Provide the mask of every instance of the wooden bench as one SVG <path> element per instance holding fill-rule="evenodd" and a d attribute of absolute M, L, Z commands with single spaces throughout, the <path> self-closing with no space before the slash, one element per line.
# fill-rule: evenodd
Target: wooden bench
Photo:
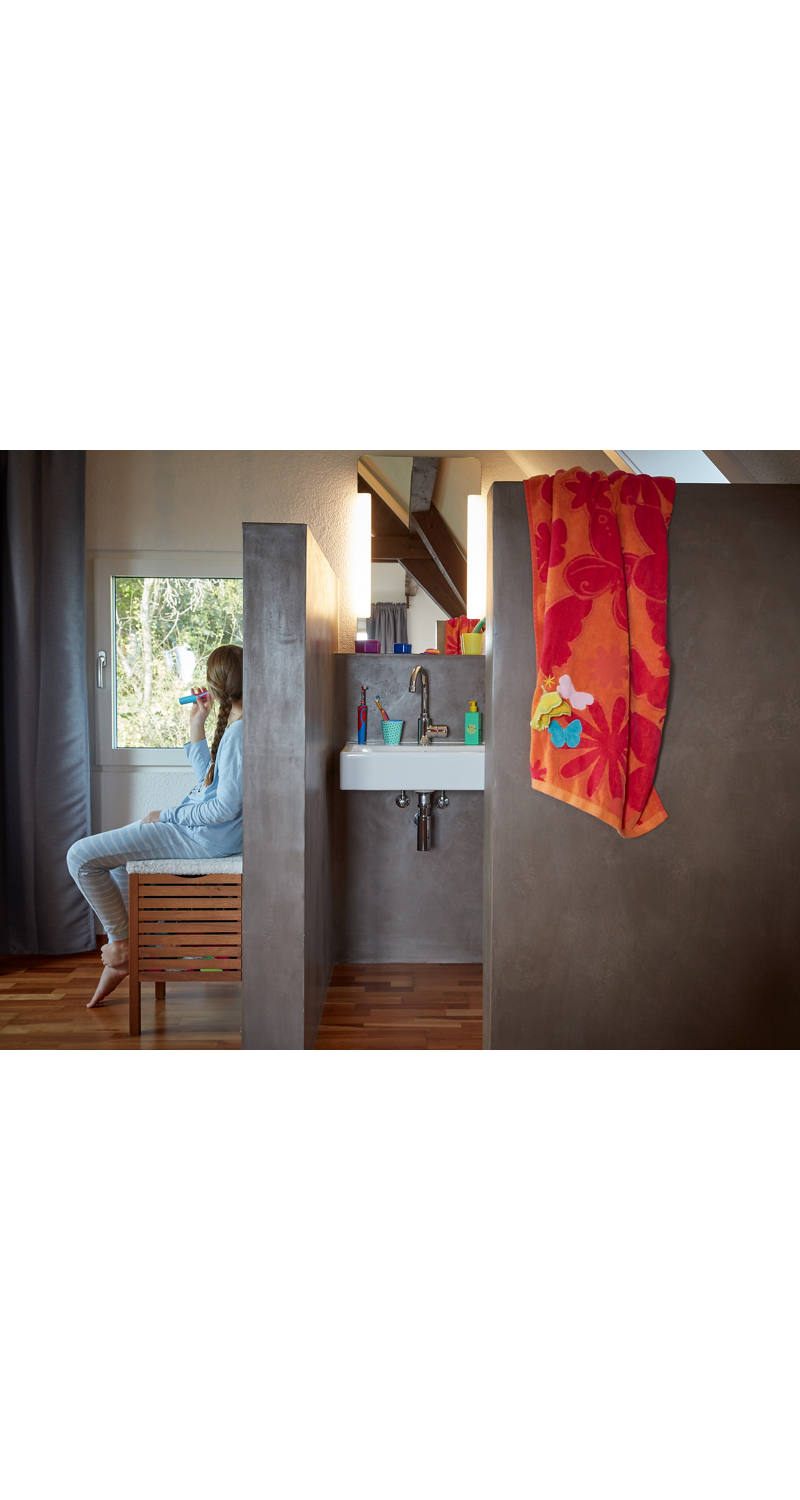
<path fill-rule="evenodd" d="M 209 860 L 178 860 L 136 861 L 128 863 L 130 976 L 129 983 L 129 1034 L 141 1035 L 141 982 L 154 982 L 156 1001 L 165 999 L 167 983 L 187 982 L 200 983 L 241 981 L 242 860 L 240 856 Z"/>

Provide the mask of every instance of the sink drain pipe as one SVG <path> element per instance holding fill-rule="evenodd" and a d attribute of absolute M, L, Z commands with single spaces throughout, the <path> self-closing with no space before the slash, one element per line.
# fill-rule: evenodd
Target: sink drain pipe
<path fill-rule="evenodd" d="M 418 796 L 418 809 L 414 816 L 414 821 L 417 828 L 417 852 L 428 852 L 432 846 L 432 818 L 434 793 L 420 792 Z M 450 805 L 446 792 L 441 790 L 436 798 L 435 806 L 441 810 Z M 395 800 L 398 807 L 404 809 L 409 806 L 409 798 L 406 791 L 402 790 Z"/>

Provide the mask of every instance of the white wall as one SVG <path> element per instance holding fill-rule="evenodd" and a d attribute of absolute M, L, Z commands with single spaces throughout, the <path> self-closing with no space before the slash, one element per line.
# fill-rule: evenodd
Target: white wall
<path fill-rule="evenodd" d="M 420 653 L 437 647 L 437 621 L 448 618 L 421 586 L 410 601 L 408 615 L 408 637 L 414 653 Z"/>
<path fill-rule="evenodd" d="M 371 572 L 372 586 L 372 603 L 405 603 L 405 569 L 395 561 L 386 563 L 373 563 Z"/>
<path fill-rule="evenodd" d="M 86 496 L 86 543 L 88 552 L 127 549 L 241 551 L 243 521 L 306 522 L 341 582 L 340 643 L 352 641 L 355 612 L 352 606 L 351 527 L 357 483 L 357 454 L 342 452 L 91 452 L 87 453 Z"/>

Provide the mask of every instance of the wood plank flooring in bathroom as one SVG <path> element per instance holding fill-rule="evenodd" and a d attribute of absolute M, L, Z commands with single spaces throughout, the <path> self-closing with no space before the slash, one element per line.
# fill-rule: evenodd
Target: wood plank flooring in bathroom
<path fill-rule="evenodd" d="M 316 1044 L 316 1049 L 383 1049 L 470 1050 L 482 1047 L 482 964 L 349 964 L 336 966 L 332 974 Z"/>
<path fill-rule="evenodd" d="M 125 981 L 101 1008 L 85 1009 L 100 971 L 99 955 L 91 952 L 77 955 L 0 957 L 0 1049 L 102 1050 L 199 1049 L 235 1049 L 241 1046 L 241 987 L 236 984 L 182 984 L 167 990 L 166 1001 L 155 1002 L 152 986 L 143 985 L 141 1037 L 128 1036 L 128 987 Z M 338 965 L 333 972 L 316 1044 L 318 1049 L 414 1049 L 451 1050 L 480 1049 L 482 1042 L 482 968 L 480 964 Z"/>
<path fill-rule="evenodd" d="M 238 1049 L 241 1045 L 241 987 L 237 984 L 183 984 L 168 988 L 165 1001 L 155 1002 L 153 986 L 143 985 L 141 1037 L 128 1036 L 128 984 L 125 980 L 102 1006 L 87 1011 L 86 1002 L 93 992 L 100 972 L 99 952 L 73 955 L 0 957 L 0 1049 L 46 1049 L 63 1050 Z"/>

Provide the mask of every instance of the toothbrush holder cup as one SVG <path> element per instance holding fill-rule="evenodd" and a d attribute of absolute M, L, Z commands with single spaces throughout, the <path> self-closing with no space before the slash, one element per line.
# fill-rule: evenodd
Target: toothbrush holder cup
<path fill-rule="evenodd" d="M 404 725 L 404 721 L 389 720 L 382 722 L 383 739 L 385 744 L 396 745 L 400 743 L 402 732 Z"/>

